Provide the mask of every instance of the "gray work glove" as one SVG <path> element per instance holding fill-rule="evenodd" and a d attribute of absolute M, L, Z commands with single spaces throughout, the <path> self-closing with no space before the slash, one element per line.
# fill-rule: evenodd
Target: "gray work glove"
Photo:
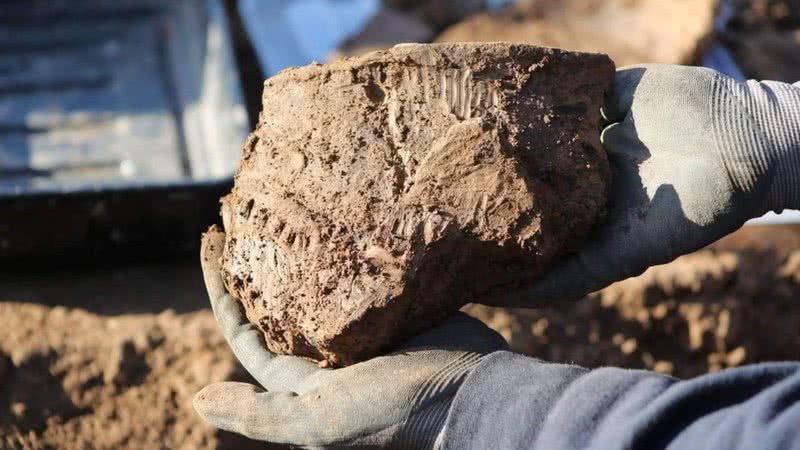
<path fill-rule="evenodd" d="M 322 369 L 315 363 L 299 357 L 275 355 L 266 350 L 261 333 L 247 321 L 238 303 L 226 292 L 220 272 L 220 258 L 224 243 L 224 233 L 208 232 L 203 239 L 201 258 L 205 281 L 215 316 L 225 337 L 236 356 L 261 387 L 243 383 L 225 382 L 208 385 L 195 396 L 194 405 L 197 412 L 214 426 L 259 440 L 311 447 L 380 447 L 418 449 L 434 449 L 442 433 L 449 408 L 457 390 L 466 377 L 485 355 L 506 348 L 506 342 L 500 336 L 477 320 L 460 313 L 439 326 L 411 340 L 389 354 L 341 369 Z"/>
<path fill-rule="evenodd" d="M 602 132 L 602 141 L 608 152 L 614 178 L 608 219 L 576 254 L 566 259 L 531 288 L 518 290 L 500 303 L 509 306 L 537 306 L 549 300 L 575 299 L 620 280 L 640 274 L 651 266 L 669 262 L 681 255 L 697 250 L 736 230 L 748 220 L 769 211 L 800 207 L 800 87 L 776 82 L 737 82 L 711 69 L 668 65 L 647 65 L 617 71 L 611 98 L 602 114 L 611 124 Z"/>

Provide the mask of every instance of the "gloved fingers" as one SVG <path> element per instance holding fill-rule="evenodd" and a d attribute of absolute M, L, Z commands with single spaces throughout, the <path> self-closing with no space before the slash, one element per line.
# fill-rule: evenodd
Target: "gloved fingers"
<path fill-rule="evenodd" d="M 525 286 L 504 297 L 498 304 L 510 306 L 532 307 L 541 306 L 550 302 L 577 300 L 588 294 L 640 271 L 643 233 L 646 228 L 642 224 L 649 200 L 643 190 L 639 164 L 651 157 L 646 146 L 640 143 L 630 119 L 607 126 L 601 138 L 608 152 L 614 175 L 607 222 L 591 235 L 578 253 L 567 257 L 532 285 Z"/>
<path fill-rule="evenodd" d="M 204 280 L 209 297 L 213 305 L 216 299 L 228 294 L 221 275 L 221 258 L 223 253 L 225 242 L 225 233 L 218 231 L 217 227 L 213 227 L 201 237 L 201 264 Z"/>
<path fill-rule="evenodd" d="M 598 258 L 591 252 L 583 252 L 568 257 L 531 286 L 518 289 L 511 292 L 498 303 L 505 306 L 534 308 L 543 306 L 558 301 L 575 301 L 594 291 L 599 289 L 610 283 L 606 276 L 592 269 L 592 264 L 587 264 L 589 260 Z"/>
<path fill-rule="evenodd" d="M 603 116 L 609 121 L 613 122 L 622 121 L 630 111 L 634 100 L 636 90 L 644 74 L 648 70 L 647 66 L 639 65 L 618 69 L 615 75 L 611 93 L 607 96 L 606 103 L 602 110 Z"/>
<path fill-rule="evenodd" d="M 212 229 L 203 235 L 201 243 L 201 261 L 205 283 L 214 315 L 224 336 L 237 356 L 241 353 L 245 358 L 240 360 L 247 366 L 248 355 L 253 355 L 263 350 L 263 344 L 257 336 L 258 332 L 248 321 L 237 302 L 231 298 L 225 287 L 221 271 L 221 259 L 225 242 L 225 233 Z"/>
<path fill-rule="evenodd" d="M 317 365 L 302 358 L 289 356 L 277 356 L 267 350 L 260 331 L 248 321 L 239 303 L 228 294 L 224 286 L 220 270 L 220 260 L 223 250 L 225 233 L 210 230 L 203 237 L 201 248 L 201 259 L 204 276 L 214 315 L 226 340 L 237 358 L 251 375 L 265 388 L 272 391 L 280 391 L 293 390 L 309 375 L 320 370 Z"/>
<path fill-rule="evenodd" d="M 214 312 L 226 339 L 235 355 L 249 373 L 266 389 L 272 391 L 289 391 L 298 389 L 301 383 L 309 376 L 321 370 L 318 365 L 300 357 L 272 354 L 265 346 L 261 331 L 247 321 L 238 302 L 226 294 L 218 300 Z"/>
<path fill-rule="evenodd" d="M 641 191 L 641 181 L 637 173 L 631 170 L 615 170 L 613 204 L 610 208 L 608 222 L 595 232 L 577 254 L 570 256 L 546 274 L 530 288 L 517 292 L 509 304 L 530 307 L 556 300 L 575 300 L 618 281 L 640 274 L 656 261 L 663 243 L 661 236 L 668 236 L 667 232 L 654 232 L 659 228 L 669 226 L 662 220 L 658 220 L 653 214 L 653 207 Z"/>
<path fill-rule="evenodd" d="M 197 393 L 193 401 L 193 406 L 197 413 L 213 426 L 224 430 L 241 434 L 252 439 L 276 443 L 283 443 L 300 445 L 307 444 L 304 440 L 303 429 L 309 430 L 315 426 L 315 422 L 301 406 L 297 394 L 290 392 L 268 392 L 250 384 L 233 382 L 210 384 Z"/>
<path fill-rule="evenodd" d="M 603 105 L 600 110 L 602 122 L 601 123 L 603 127 L 610 125 L 612 123 L 618 122 L 621 119 L 610 114 L 608 106 Z M 606 98 L 606 103 L 610 102 Z M 610 95 L 610 93 L 606 95 Z"/>
<path fill-rule="evenodd" d="M 601 142 L 606 150 L 610 154 L 624 154 L 624 149 L 633 143 L 630 134 L 626 129 L 622 122 L 615 122 L 604 128 L 601 133 Z"/>
<path fill-rule="evenodd" d="M 468 351 L 484 354 L 507 349 L 508 345 L 503 337 L 479 320 L 462 312 L 458 312 L 441 324 L 415 336 L 396 348 L 395 351 L 401 351 L 410 349 L 429 348 Z"/>
<path fill-rule="evenodd" d="M 646 159 L 650 156 L 646 147 L 640 140 L 636 129 L 629 120 L 624 120 L 626 121 L 613 123 L 604 128 L 601 134 L 601 142 L 609 155 L 613 157 L 619 157 L 640 162 Z"/>
<path fill-rule="evenodd" d="M 352 437 L 343 424 L 349 422 L 352 417 L 336 417 L 335 405 L 325 404 L 326 397 L 322 395 L 305 396 L 290 392 L 267 392 L 247 383 L 225 382 L 209 385 L 196 394 L 193 403 L 194 409 L 208 422 L 215 427 L 244 435 L 252 439 L 275 443 L 288 444 L 303 446 L 328 446 Z"/>
<path fill-rule="evenodd" d="M 629 153 L 622 157 L 612 154 L 611 161 L 614 166 L 614 185 L 610 202 L 607 222 L 590 236 L 579 252 L 561 261 L 530 288 L 516 292 L 510 304 L 530 307 L 557 300 L 576 300 L 590 293 L 631 276 L 637 275 L 647 268 L 656 250 L 652 245 L 653 239 L 648 231 L 664 224 L 650 223 L 652 212 L 646 193 L 642 191 L 641 180 Z"/>

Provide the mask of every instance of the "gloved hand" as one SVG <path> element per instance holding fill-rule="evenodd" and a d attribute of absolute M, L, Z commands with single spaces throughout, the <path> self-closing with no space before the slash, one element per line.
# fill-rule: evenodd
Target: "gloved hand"
<path fill-rule="evenodd" d="M 608 152 L 614 178 L 607 223 L 596 232 L 576 255 L 569 257 L 530 288 L 519 290 L 499 303 L 510 306 L 537 306 L 549 300 L 575 299 L 620 280 L 640 274 L 650 266 L 669 262 L 681 255 L 697 250 L 736 230 L 747 221 L 768 211 L 800 207 L 800 87 L 774 82 L 737 82 L 710 69 L 667 65 L 647 65 L 618 71 L 610 100 L 602 114 L 612 123 L 602 132 L 602 141 Z"/>
<path fill-rule="evenodd" d="M 485 355 L 506 348 L 506 342 L 500 336 L 475 319 L 459 314 L 437 327 L 412 339 L 389 354 L 341 369 L 321 369 L 314 363 L 299 357 L 275 355 L 267 351 L 260 332 L 246 320 L 239 304 L 226 292 L 220 272 L 220 258 L 224 243 L 224 233 L 208 232 L 203 239 L 201 258 L 205 281 L 214 313 L 227 340 L 237 358 L 262 387 L 243 383 L 225 382 L 208 385 L 194 399 L 195 410 L 214 426 L 264 441 L 314 447 L 382 447 L 420 449 L 432 449 L 441 435 L 450 404 L 463 380 Z"/>

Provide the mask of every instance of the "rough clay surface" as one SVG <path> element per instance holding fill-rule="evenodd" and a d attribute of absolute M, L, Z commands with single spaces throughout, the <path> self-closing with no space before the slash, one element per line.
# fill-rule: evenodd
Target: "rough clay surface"
<path fill-rule="evenodd" d="M 249 319 L 264 331 L 268 347 L 274 352 L 302 355 L 340 365 L 351 364 L 433 324 L 469 301 L 486 301 L 516 285 L 533 280 L 558 255 L 577 246 L 604 213 L 609 177 L 608 162 L 599 142 L 600 105 L 613 76 L 614 65 L 605 55 L 573 53 L 522 45 L 496 44 L 407 45 L 324 66 L 314 65 L 288 70 L 265 82 L 261 122 L 245 144 L 233 192 L 223 199 L 223 220 L 227 234 L 223 266 L 229 291 L 244 304 Z"/>
<path fill-rule="evenodd" d="M 719 0 L 529 0 L 513 4 L 500 10 L 476 14 L 449 28 L 438 38 L 437 42 L 480 41 L 509 41 L 584 51 L 607 53 L 619 67 L 642 63 L 659 63 L 686 64 L 696 62 L 707 46 L 713 33 L 714 18 Z"/>

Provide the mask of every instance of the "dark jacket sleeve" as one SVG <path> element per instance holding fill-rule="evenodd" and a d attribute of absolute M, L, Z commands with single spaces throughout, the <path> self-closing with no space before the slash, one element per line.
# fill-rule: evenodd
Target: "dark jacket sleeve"
<path fill-rule="evenodd" d="M 550 450 L 573 449 L 725 449 L 800 449 L 800 363 L 775 363 L 746 366 L 684 381 L 652 372 L 609 368 L 590 370 L 575 366 L 548 363 L 507 352 L 497 352 L 487 357 L 469 376 L 459 390 L 449 412 L 442 441 L 443 449 L 535 449 Z"/>

